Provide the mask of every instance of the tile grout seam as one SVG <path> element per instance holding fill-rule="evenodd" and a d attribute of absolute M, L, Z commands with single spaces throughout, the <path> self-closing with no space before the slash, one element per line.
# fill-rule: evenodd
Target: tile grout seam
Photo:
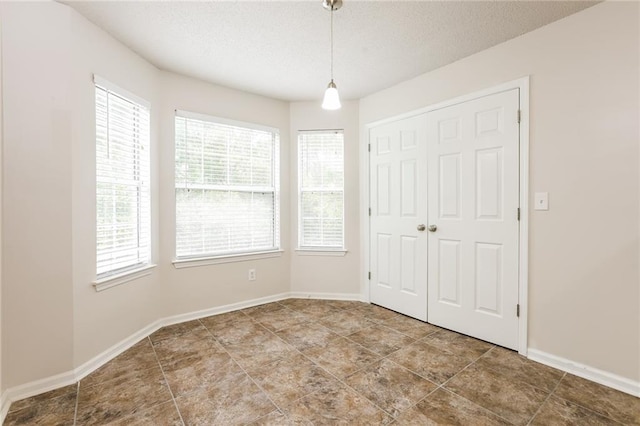
<path fill-rule="evenodd" d="M 179 408 L 175 397 L 168 380 L 164 371 L 164 369 L 156 351 L 155 347 L 152 342 L 149 336 L 147 336 L 148 341 L 152 348 L 155 357 L 159 367 L 160 367 L 163 378 L 170 393 L 172 401 L 181 421 L 182 425 L 185 426 L 185 423 Z"/>

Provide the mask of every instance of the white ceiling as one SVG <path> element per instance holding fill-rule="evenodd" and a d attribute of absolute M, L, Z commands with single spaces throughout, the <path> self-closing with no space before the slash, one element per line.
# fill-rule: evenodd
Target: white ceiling
<path fill-rule="evenodd" d="M 218 84 L 279 99 L 292 101 L 320 99 L 329 80 L 329 12 L 322 8 L 322 0 L 286 1 L 250 1 L 160 2 L 72 1 L 66 3 L 159 68 Z M 357 99 L 452 62 L 530 31 L 595 4 L 583 1 L 368 1 L 344 0 L 343 8 L 334 13 L 335 62 L 333 76 L 343 99 Z"/>

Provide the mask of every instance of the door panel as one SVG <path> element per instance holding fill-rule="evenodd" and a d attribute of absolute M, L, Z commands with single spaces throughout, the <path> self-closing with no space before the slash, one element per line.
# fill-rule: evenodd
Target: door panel
<path fill-rule="evenodd" d="M 370 232 L 371 252 L 370 265 L 371 269 L 370 296 L 372 302 L 424 321 L 427 316 L 427 234 L 417 230 L 418 225 L 426 223 L 426 136 L 425 115 L 375 127 L 370 130 L 370 183 L 371 209 Z"/>
<path fill-rule="evenodd" d="M 428 273 L 428 321 L 434 324 L 515 349 L 518 341 L 518 321 L 516 315 L 516 306 L 518 302 L 518 228 L 517 213 L 519 194 L 519 127 L 517 121 L 519 90 L 515 89 L 426 113 L 429 210 L 429 224 L 436 225 L 437 229 L 429 234 Z"/>

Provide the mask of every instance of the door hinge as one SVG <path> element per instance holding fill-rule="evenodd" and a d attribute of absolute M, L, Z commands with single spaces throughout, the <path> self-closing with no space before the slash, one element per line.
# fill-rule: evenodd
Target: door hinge
<path fill-rule="evenodd" d="M 368 152 L 371 152 L 371 144 L 368 144 Z"/>
<path fill-rule="evenodd" d="M 371 280 L 371 272 L 368 272 L 368 279 Z"/>
<path fill-rule="evenodd" d="M 368 209 L 368 215 L 371 216 L 372 211 L 370 207 Z"/>
<path fill-rule="evenodd" d="M 521 305 L 517 304 L 517 305 L 516 311 L 517 317 L 520 317 L 520 306 Z"/>
<path fill-rule="evenodd" d="M 517 220 L 520 221 L 520 208 L 517 208 Z"/>
<path fill-rule="evenodd" d="M 517 112 L 517 123 L 520 124 L 521 122 L 521 112 L 520 108 Z"/>

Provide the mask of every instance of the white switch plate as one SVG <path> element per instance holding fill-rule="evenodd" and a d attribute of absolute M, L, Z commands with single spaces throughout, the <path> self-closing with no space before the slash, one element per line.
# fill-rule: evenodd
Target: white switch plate
<path fill-rule="evenodd" d="M 548 193 L 546 192 L 536 192 L 534 196 L 534 210 L 541 210 L 545 211 L 549 209 L 548 198 Z"/>

